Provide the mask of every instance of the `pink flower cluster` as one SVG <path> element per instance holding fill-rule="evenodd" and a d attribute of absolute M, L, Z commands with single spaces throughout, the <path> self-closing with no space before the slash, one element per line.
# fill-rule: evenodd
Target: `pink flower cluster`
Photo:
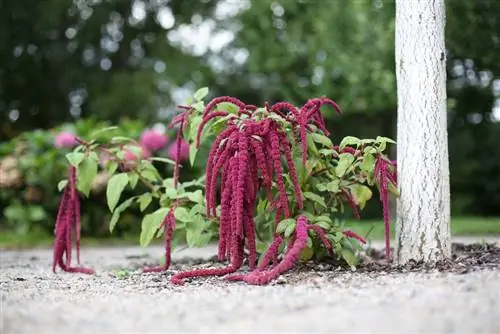
<path fill-rule="evenodd" d="M 58 148 L 72 148 L 76 146 L 78 142 L 77 143 L 76 137 L 74 134 L 68 131 L 63 131 L 56 135 L 54 142 L 54 146 Z"/>
<path fill-rule="evenodd" d="M 157 151 L 161 149 L 167 145 L 168 139 L 166 135 L 156 130 L 152 129 L 146 129 L 141 135 L 139 141 L 140 145 L 145 148 L 152 152 Z"/>

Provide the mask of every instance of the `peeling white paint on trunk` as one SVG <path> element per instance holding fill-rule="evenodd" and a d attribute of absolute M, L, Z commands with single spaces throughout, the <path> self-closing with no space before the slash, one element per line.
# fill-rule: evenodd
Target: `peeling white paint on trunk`
<path fill-rule="evenodd" d="M 398 263 L 406 263 L 411 259 L 431 262 L 451 256 L 450 216 L 450 204 L 446 92 L 445 9 L 444 0 L 396 0 L 396 24 L 395 47 L 398 108 L 397 133 L 397 149 L 398 179 L 401 196 L 397 202 L 396 252 L 395 257 Z"/>

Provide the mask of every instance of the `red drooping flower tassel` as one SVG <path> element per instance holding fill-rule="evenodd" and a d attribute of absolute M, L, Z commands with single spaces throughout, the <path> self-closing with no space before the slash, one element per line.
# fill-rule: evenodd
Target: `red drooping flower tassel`
<path fill-rule="evenodd" d="M 68 272 L 89 274 L 93 274 L 94 270 L 90 268 L 80 267 L 71 267 L 72 238 L 71 236 L 73 224 L 76 231 L 76 242 L 77 260 L 79 263 L 80 231 L 81 227 L 80 222 L 80 206 L 76 182 L 77 182 L 76 169 L 73 165 L 69 169 L 69 178 L 68 183 L 63 193 L 60 203 L 55 226 L 55 240 L 53 248 L 53 260 L 52 269 L 54 273 L 57 265 L 64 271 Z"/>

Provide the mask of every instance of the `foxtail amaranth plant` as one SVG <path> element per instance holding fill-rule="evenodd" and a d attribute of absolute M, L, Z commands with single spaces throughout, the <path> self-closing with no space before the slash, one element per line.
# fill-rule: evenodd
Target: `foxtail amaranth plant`
<path fill-rule="evenodd" d="M 353 267 L 358 262 L 355 253 L 357 246 L 351 239 L 365 244 L 365 239 L 352 231 L 343 229 L 336 217 L 344 212 L 345 203 L 351 208 L 355 217 L 359 218 L 359 211 L 372 196 L 370 187 L 376 186 L 379 190 L 384 213 L 387 253 L 389 249 L 388 193 L 397 194 L 395 164 L 384 153 L 387 143 L 395 143 L 388 138 L 364 139 L 345 137 L 338 146 L 332 143 L 321 112 L 322 106 L 331 106 L 339 114 L 343 113 L 335 102 L 325 97 L 309 99 L 301 108 L 287 102 L 265 103 L 263 108 L 247 104 L 237 98 L 225 96 L 216 98 L 205 106 L 202 100 L 209 90 L 204 88 L 195 93 L 195 100 L 184 106 L 179 106 L 183 111 L 172 120 L 170 127 L 178 127 L 177 140 L 184 138 L 190 145 L 189 160 L 192 165 L 201 144 L 212 140 L 207 159 L 205 174 L 200 179 L 182 183 L 178 182 L 180 163 L 178 153 L 174 163 L 174 177 L 162 180 L 152 166 L 151 159 L 142 159 L 132 169 L 117 174 L 114 165 L 119 164 L 120 153 L 92 141 L 80 146 L 86 153 L 85 157 L 92 157 L 93 152 L 100 149 L 110 151 L 115 157 L 107 167 L 113 175 L 108 184 L 108 203 L 113 214 L 110 229 L 115 225 L 123 211 L 134 202 L 139 203 L 142 212 L 155 199 L 160 208 L 145 215 L 142 222 L 141 245 L 146 246 L 160 229 L 165 233 L 165 265 L 144 270 L 160 271 L 169 269 L 171 244 L 176 235 L 184 229 L 188 246 L 201 246 L 218 236 L 218 261 L 228 261 L 227 267 L 202 269 L 172 274 L 171 283 L 184 285 L 184 279 L 202 276 L 221 276 L 251 284 L 266 284 L 293 267 L 296 261 L 335 255 Z M 117 206 L 120 195 L 128 183 L 133 189 L 138 180 L 148 186 L 149 192 L 127 199 Z M 246 263 L 250 273 L 238 272 Z"/>

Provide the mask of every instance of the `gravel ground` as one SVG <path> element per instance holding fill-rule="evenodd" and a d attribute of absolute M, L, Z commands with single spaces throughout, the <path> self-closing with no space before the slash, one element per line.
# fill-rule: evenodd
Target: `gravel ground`
<path fill-rule="evenodd" d="M 500 333 L 500 270 L 498 266 L 485 267 L 462 274 L 434 270 L 429 272 L 367 272 L 295 270 L 269 286 L 250 286 L 217 278 L 194 280 L 182 287 L 172 286 L 167 279 L 173 271 L 190 267 L 185 258 L 210 258 L 216 252 L 214 247 L 176 252 L 173 256 L 174 265 L 168 274 L 142 274 L 138 269 L 146 263 L 154 263 L 162 253 L 161 248 L 152 247 L 147 250 L 132 248 L 92 248 L 82 250 L 82 260 L 97 270 L 97 274 L 92 276 L 61 273 L 54 274 L 50 271 L 51 251 L 44 249 L 21 251 L 2 251 L 0 264 L 1 306 L 1 333 L 125 333 L 206 332 L 229 333 L 247 332 L 258 333 L 298 332 L 333 333 Z"/>

